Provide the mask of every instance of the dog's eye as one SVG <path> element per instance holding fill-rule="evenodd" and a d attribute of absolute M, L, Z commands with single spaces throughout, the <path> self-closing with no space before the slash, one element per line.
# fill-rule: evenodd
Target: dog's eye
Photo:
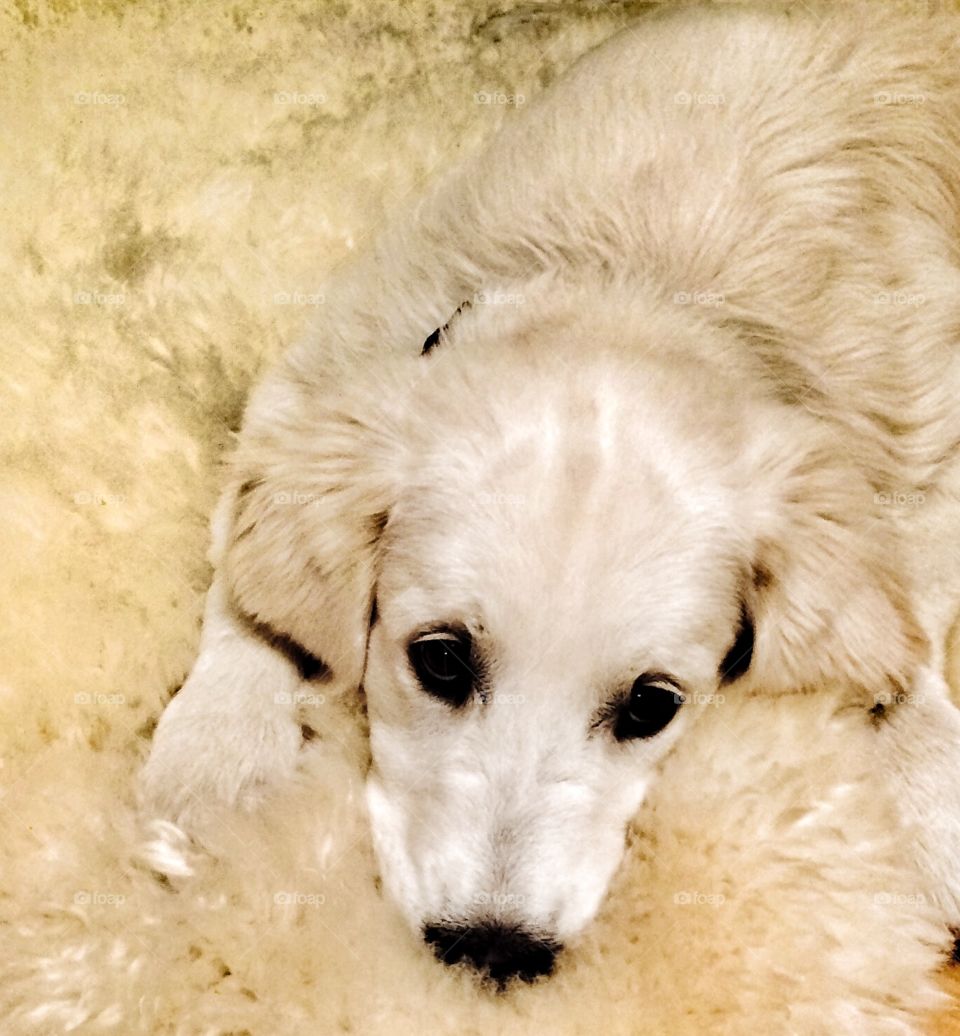
<path fill-rule="evenodd" d="M 429 693 L 457 707 L 463 705 L 469 696 L 475 680 L 474 668 L 471 663 L 471 641 L 468 634 L 444 632 L 427 635 L 411 643 L 408 651 L 411 664 L 422 687 Z"/>
<path fill-rule="evenodd" d="M 634 682 L 630 695 L 617 714 L 614 730 L 614 735 L 618 741 L 652 737 L 665 728 L 672 720 L 684 701 L 683 695 L 672 681 L 662 677 L 643 675 Z"/>

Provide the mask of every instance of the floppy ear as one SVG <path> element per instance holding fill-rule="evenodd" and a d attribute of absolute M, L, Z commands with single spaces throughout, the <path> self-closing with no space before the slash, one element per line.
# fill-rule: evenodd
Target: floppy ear
<path fill-rule="evenodd" d="M 341 686 L 357 686 L 361 680 L 374 593 L 376 545 L 395 497 L 402 442 L 402 391 L 386 369 L 372 379 L 354 370 L 353 379 L 334 385 L 309 385 L 301 379 L 274 382 L 254 401 L 233 466 L 235 500 L 233 522 L 222 560 L 234 607 L 259 626 L 262 632 L 285 640 L 322 662 L 330 678 Z"/>
<path fill-rule="evenodd" d="M 911 612 L 888 522 L 879 516 L 875 490 L 859 470 L 842 455 L 842 446 L 829 434 L 791 459 L 773 461 L 767 469 L 768 501 L 756 509 L 758 524 L 750 575 L 744 590 L 744 610 L 753 626 L 751 681 L 763 692 L 794 691 L 841 684 L 861 689 L 869 697 L 908 685 L 918 665 L 923 663 L 928 646 Z"/>

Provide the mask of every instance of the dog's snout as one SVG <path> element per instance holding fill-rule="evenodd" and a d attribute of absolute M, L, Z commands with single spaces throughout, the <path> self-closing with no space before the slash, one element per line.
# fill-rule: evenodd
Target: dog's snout
<path fill-rule="evenodd" d="M 495 924 L 485 924 L 478 926 L 426 925 L 424 929 L 424 938 L 433 948 L 438 958 L 447 964 L 455 964 L 465 960 L 477 970 L 495 982 L 502 988 L 512 979 L 517 978 L 529 982 L 552 971 L 559 946 L 549 938 L 539 938 L 518 927 Z"/>

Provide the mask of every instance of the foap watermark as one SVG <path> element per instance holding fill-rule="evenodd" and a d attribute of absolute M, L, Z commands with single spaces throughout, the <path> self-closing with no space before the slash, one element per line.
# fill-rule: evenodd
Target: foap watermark
<path fill-rule="evenodd" d="M 923 892 L 903 892 L 885 891 L 874 894 L 873 901 L 876 905 L 885 906 L 924 906 L 928 902 Z"/>
<path fill-rule="evenodd" d="M 275 305 L 301 306 L 311 306 L 315 307 L 324 305 L 326 300 L 323 292 L 308 293 L 297 291 L 284 291 L 273 294 L 273 301 Z"/>
<path fill-rule="evenodd" d="M 127 898 L 122 894 L 98 890 L 78 890 L 73 897 L 73 903 L 78 906 L 117 907 L 122 906 Z"/>
<path fill-rule="evenodd" d="M 522 694 L 504 693 L 495 692 L 487 699 L 490 705 L 505 706 L 516 706 L 525 704 L 526 700 L 526 696 Z"/>
<path fill-rule="evenodd" d="M 126 301 L 126 295 L 122 293 L 110 293 L 80 289 L 74 293 L 73 300 L 76 305 L 103 306 L 123 306 Z"/>
<path fill-rule="evenodd" d="M 875 706 L 892 707 L 900 705 L 922 705 L 926 700 L 926 696 L 918 693 L 907 692 L 901 689 L 891 689 L 875 693 L 873 700 Z"/>
<path fill-rule="evenodd" d="M 126 699 L 124 695 L 119 693 L 78 692 L 73 695 L 74 704 L 82 706 L 103 707 L 116 707 L 125 705 Z"/>
<path fill-rule="evenodd" d="M 87 491 L 83 490 L 74 493 L 73 498 L 75 504 L 82 506 L 98 505 L 100 506 L 121 505 L 126 502 L 126 498 L 124 494 L 106 493 L 95 491 Z"/>
<path fill-rule="evenodd" d="M 887 492 L 879 492 L 874 495 L 874 502 L 877 506 L 907 508 L 916 508 L 925 504 L 926 500 L 925 493 L 919 490 L 896 490 Z"/>
<path fill-rule="evenodd" d="M 326 903 L 326 897 L 324 893 L 307 892 L 296 890 L 275 892 L 273 896 L 273 901 L 275 905 L 284 907 L 291 906 L 321 907 Z"/>
<path fill-rule="evenodd" d="M 723 693 L 679 692 L 673 696 L 679 705 L 693 705 L 719 707 L 726 702 L 726 697 Z"/>
<path fill-rule="evenodd" d="M 525 304 L 526 298 L 522 293 L 516 292 L 509 292 L 498 290 L 480 291 L 475 293 L 472 300 L 474 304 L 481 305 L 512 305 L 517 306 Z"/>
<path fill-rule="evenodd" d="M 318 707 L 326 704 L 326 700 L 325 695 L 298 691 L 292 692 L 283 692 L 281 691 L 274 694 L 274 703 L 280 705 L 292 705 L 306 707 Z"/>
<path fill-rule="evenodd" d="M 304 106 L 318 106 L 326 104 L 328 96 L 322 91 L 315 91 L 286 90 L 284 91 L 276 91 L 273 96 L 274 104 L 279 105 Z"/>
<path fill-rule="evenodd" d="M 295 490 L 277 492 L 272 497 L 272 503 L 279 506 L 292 505 L 303 506 L 315 504 L 319 502 L 320 498 L 319 494 Z"/>
<path fill-rule="evenodd" d="M 475 894 L 473 898 L 474 906 L 491 906 L 496 908 L 513 907 L 522 907 L 526 901 L 526 897 L 521 894 L 498 892 L 480 892 Z"/>
<path fill-rule="evenodd" d="M 693 292 L 678 292 L 673 295 L 673 300 L 675 304 L 682 305 L 693 305 L 709 307 L 718 307 L 725 304 L 725 296 L 723 293 L 710 291 L 695 291 Z"/>
<path fill-rule="evenodd" d="M 882 291 L 874 293 L 873 298 L 874 303 L 878 305 L 917 308 L 926 303 L 926 296 L 921 293 L 897 290 L 893 291 Z"/>
<path fill-rule="evenodd" d="M 874 96 L 874 103 L 881 106 L 894 105 L 922 105 L 926 103 L 926 95 L 920 92 L 886 91 L 879 91 Z"/>
<path fill-rule="evenodd" d="M 693 106 L 720 107 L 726 104 L 724 93 L 704 91 L 692 91 L 680 90 L 674 96 L 674 103 L 681 106 Z"/>
<path fill-rule="evenodd" d="M 516 493 L 510 493 L 499 491 L 478 493 L 479 499 L 486 504 L 498 506 L 506 505 L 515 506 L 524 503 L 525 499 L 524 494 Z"/>
<path fill-rule="evenodd" d="M 674 904 L 680 906 L 708 906 L 717 908 L 725 904 L 726 898 L 722 893 L 709 893 L 696 890 L 688 890 L 675 893 L 673 897 Z"/>
<path fill-rule="evenodd" d="M 510 93 L 498 90 L 481 90 L 473 94 L 474 103 L 479 105 L 492 106 L 522 107 L 526 102 L 526 96 L 521 93 Z"/>
<path fill-rule="evenodd" d="M 127 101 L 126 95 L 119 92 L 89 91 L 78 91 L 73 94 L 74 103 L 80 106 L 95 106 L 113 108 L 125 105 Z"/>

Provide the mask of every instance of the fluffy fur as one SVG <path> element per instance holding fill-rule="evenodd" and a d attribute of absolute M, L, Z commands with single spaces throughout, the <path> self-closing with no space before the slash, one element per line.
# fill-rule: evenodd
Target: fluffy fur
<path fill-rule="evenodd" d="M 7 528 L 16 620 L 7 660 L 3 1024 L 11 1031 L 771 1031 L 917 1032 L 939 1002 L 932 972 L 944 957 L 943 907 L 906 849 L 914 830 L 896 806 L 897 781 L 877 783 L 891 752 L 863 721 L 862 701 L 846 708 L 824 695 L 768 701 L 732 697 L 687 731 L 684 753 L 672 753 L 647 796 L 622 869 L 597 920 L 545 988 L 516 990 L 501 999 L 479 993 L 468 977 L 442 970 L 377 893 L 362 808 L 362 773 L 367 759 L 362 723 L 332 682 L 319 691 L 290 682 L 291 719 L 308 719 L 323 735 L 298 748 L 292 780 L 272 791 L 248 787 L 267 806 L 254 816 L 207 806 L 209 855 L 197 853 L 179 830 L 156 822 L 141 844 L 130 800 L 133 772 L 167 687 L 174 686 L 196 649 L 195 619 L 207 576 L 201 561 L 211 472 L 253 368 L 301 319 L 261 290 L 264 268 L 279 292 L 309 292 L 316 269 L 327 266 L 378 217 L 366 186 L 329 201 L 320 170 L 299 150 L 317 129 L 311 112 L 243 107 L 243 117 L 192 101 L 166 49 L 193 39 L 223 40 L 236 73 L 217 88 L 265 95 L 287 86 L 265 69 L 262 53 L 291 52 L 285 75 L 319 91 L 317 31 L 307 12 L 292 8 L 264 43 L 235 45 L 266 27 L 239 9 L 230 28 L 202 23 L 211 14 L 184 15 L 155 45 L 135 18 L 120 26 L 76 16 L 41 39 L 23 40 L 21 100 L 41 95 L 40 64 L 75 69 L 75 89 L 108 88 L 134 66 L 123 64 L 132 39 L 138 66 L 158 69 L 121 126 L 60 111 L 62 149 L 83 171 L 77 196 L 58 190 L 46 208 L 108 225 L 108 241 L 57 249 L 57 233 L 30 203 L 39 179 L 24 167 L 14 240 L 26 262 L 31 296 L 43 301 L 46 323 L 10 315 L 28 348 L 12 351 L 4 372 L 14 392 L 29 386 L 39 409 L 23 422 L 25 391 L 15 418 L 64 446 L 50 470 L 24 433 L 11 432 L 30 473 L 14 482 Z M 355 348 L 375 338 L 398 343 L 399 388 L 421 339 L 462 301 L 460 287 L 485 267 L 456 271 L 434 253 L 443 250 L 442 225 L 433 227 L 432 249 L 409 253 L 406 231 L 382 244 L 404 284 L 353 272 L 326 288 L 324 326 L 343 328 L 343 371 L 367 369 L 382 414 L 382 353 L 369 366 Z M 391 153 L 390 168 L 414 180 L 434 157 L 489 129 L 476 106 L 431 120 L 395 85 L 373 104 L 379 117 L 343 135 L 336 119 L 321 123 L 323 153 L 347 183 L 373 154 Z M 485 64 L 482 41 L 471 52 L 476 90 L 489 88 L 491 69 L 549 66 L 535 33 L 546 34 L 560 63 L 615 26 L 602 20 L 553 28 L 547 13 L 511 25 L 499 67 Z M 952 531 L 930 487 L 913 517 L 929 524 L 916 572 L 927 628 L 943 624 L 954 556 L 941 542 Z M 57 306 L 63 283 L 127 287 L 121 309 Z M 358 61 L 378 70 L 386 43 L 360 51 L 348 72 L 328 68 L 323 86 L 334 105 L 354 87 Z M 461 73 L 468 20 L 460 8 L 440 12 L 455 53 L 427 82 Z M 392 74 L 432 67 L 403 25 L 391 25 Z M 63 379 L 61 340 L 47 330 L 70 327 L 83 374 Z M 352 641 L 323 650 L 336 678 L 349 688 Z M 323 257 L 306 227 L 311 198 L 326 198 Z M 287 231 L 280 244 L 274 209 L 247 207 L 259 191 L 281 200 Z M 90 186 L 126 170 L 131 192 L 125 200 Z M 356 551 L 345 582 L 365 579 L 364 539 L 336 544 Z M 895 473 L 928 463 L 883 451 L 877 463 Z M 89 432 L 65 469 L 61 461 L 79 416 Z M 353 515 L 359 503 L 375 512 L 387 497 L 347 497 L 332 502 Z M 334 39 L 354 35 L 348 10 L 322 27 Z M 483 320 L 511 322 L 531 307 L 481 309 Z M 21 139 L 49 143 L 37 121 L 20 114 Z M 872 579 L 900 561 L 874 568 L 876 547 L 857 542 Z M 484 329 L 464 319 L 443 348 Z M 922 31 L 892 30 L 916 57 Z M 904 609 L 891 594 L 869 594 L 863 604 Z M 910 652 L 911 638 L 885 643 L 891 660 Z M 134 401 L 116 392 L 134 379 L 149 390 Z M 497 71 L 505 94 L 533 90 Z M 255 434 L 240 465 L 262 463 Z M 935 702 L 936 684 L 909 691 Z M 496 19 L 474 41 L 497 39 Z M 365 154 L 341 143 L 370 140 Z M 343 438 L 347 464 L 357 435 Z"/>

